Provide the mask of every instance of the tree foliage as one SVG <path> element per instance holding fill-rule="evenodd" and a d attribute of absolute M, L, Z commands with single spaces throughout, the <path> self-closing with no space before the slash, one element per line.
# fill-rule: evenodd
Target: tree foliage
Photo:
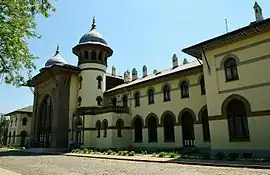
<path fill-rule="evenodd" d="M 18 86 L 25 84 L 26 77 L 29 78 L 32 72 L 35 68 L 34 60 L 38 58 L 33 55 L 28 48 L 27 39 L 40 38 L 40 35 L 36 31 L 36 23 L 35 18 L 38 14 L 48 18 L 50 12 L 55 10 L 55 9 L 51 1 L 55 0 L 0 0 L 0 74 L 1 82 Z"/>

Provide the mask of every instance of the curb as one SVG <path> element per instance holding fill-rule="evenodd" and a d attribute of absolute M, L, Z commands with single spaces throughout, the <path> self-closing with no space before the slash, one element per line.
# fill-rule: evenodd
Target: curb
<path fill-rule="evenodd" d="M 80 155 L 62 154 L 66 156 L 81 157 L 90 158 L 115 160 L 133 161 L 142 162 L 161 163 L 171 163 L 176 164 L 191 165 L 208 166 L 219 167 L 223 167 L 240 168 L 259 169 L 270 169 L 270 164 L 269 166 L 259 165 L 254 165 L 236 164 L 217 163 L 198 162 L 191 162 L 180 160 L 156 160 L 138 159 L 130 159 L 126 158 L 106 157 L 102 157 L 87 155 Z"/>
<path fill-rule="evenodd" d="M 223 167 L 240 168 L 259 169 L 270 169 L 270 165 L 260 165 L 244 164 L 230 163 L 232 164 L 224 163 L 213 163 L 203 162 L 199 162 L 179 160 L 154 160 L 140 159 L 132 158 L 132 155 L 130 158 L 120 157 L 108 157 L 92 156 L 88 154 L 74 154 L 64 153 L 46 152 L 38 153 L 27 151 L 23 151 L 21 152 L 26 152 L 43 155 L 59 155 L 77 157 L 92 158 L 96 159 L 115 160 L 130 161 L 137 162 L 141 162 L 160 163 L 169 163 L 187 165 L 207 166 L 218 167 Z"/>

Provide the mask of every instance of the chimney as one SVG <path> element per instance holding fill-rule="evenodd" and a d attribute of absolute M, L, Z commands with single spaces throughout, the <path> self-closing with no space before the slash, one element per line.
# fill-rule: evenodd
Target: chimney
<path fill-rule="evenodd" d="M 136 80 L 137 78 L 138 80 L 137 72 L 135 68 L 133 68 L 132 73 L 132 81 Z"/>
<path fill-rule="evenodd" d="M 156 74 L 158 72 L 155 68 L 153 71 L 153 74 Z"/>
<path fill-rule="evenodd" d="M 143 77 L 146 77 L 147 75 L 147 68 L 145 64 L 142 69 L 143 69 Z"/>
<path fill-rule="evenodd" d="M 172 61 L 173 65 L 173 69 L 174 68 L 178 67 L 178 58 L 176 54 L 173 54 Z"/>
<path fill-rule="evenodd" d="M 183 63 L 183 65 L 189 63 L 186 58 L 184 58 Z"/>
<path fill-rule="evenodd" d="M 264 20 L 262 12 L 262 9 L 256 1 L 253 8 L 254 8 L 254 9 L 256 21 L 257 22 Z"/>
<path fill-rule="evenodd" d="M 116 69 L 113 65 L 112 68 L 112 76 L 116 76 Z"/>

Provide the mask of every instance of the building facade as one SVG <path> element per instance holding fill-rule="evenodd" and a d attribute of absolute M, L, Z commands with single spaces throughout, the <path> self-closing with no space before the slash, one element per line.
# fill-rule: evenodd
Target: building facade
<path fill-rule="evenodd" d="M 10 122 L 8 128 L 7 146 L 25 146 L 28 142 L 30 145 L 30 138 L 31 122 L 32 116 L 33 106 L 31 105 L 11 112 L 4 115 L 10 117 Z"/>
<path fill-rule="evenodd" d="M 267 135 L 270 112 L 269 104 L 270 78 L 268 77 L 270 65 L 270 19 L 263 19 L 262 10 L 256 2 L 254 8 L 256 20 L 247 26 L 184 49 L 183 52 L 195 57 L 195 61 L 189 62 L 185 59 L 180 65 L 175 54 L 171 57 L 172 67 L 162 71 L 154 70 L 151 74 L 147 70 L 147 65 L 142 68 L 143 76 L 139 78 L 135 67 L 131 73 L 127 70 L 122 77 L 117 76 L 115 66 L 111 73 L 107 73 L 107 60 L 112 56 L 113 51 L 100 33 L 96 31 L 95 18 L 91 30 L 82 37 L 77 45 L 72 49 L 78 60 L 78 65 L 74 66 L 66 63 L 59 53 L 59 47 L 54 56 L 46 62 L 45 67 L 41 69 L 39 74 L 28 81 L 28 85 L 35 88 L 33 117 L 31 132 L 31 141 L 32 147 L 50 148 L 67 148 L 69 140 L 74 140 L 83 147 L 100 148 L 119 148 L 124 147 L 147 148 L 173 148 L 194 147 L 211 149 L 213 151 L 235 151 L 248 154 L 270 154 L 270 141 Z"/>

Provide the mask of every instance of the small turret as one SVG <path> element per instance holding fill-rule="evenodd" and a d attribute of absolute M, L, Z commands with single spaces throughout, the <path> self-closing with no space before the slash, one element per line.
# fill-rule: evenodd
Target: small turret
<path fill-rule="evenodd" d="M 178 58 L 176 54 L 173 54 L 172 61 L 173 65 L 173 69 L 174 68 L 178 67 Z"/>
<path fill-rule="evenodd" d="M 256 21 L 257 22 L 264 20 L 262 12 L 262 9 L 256 1 L 253 8 L 254 8 L 254 9 Z"/>
<path fill-rule="evenodd" d="M 112 68 L 112 76 L 116 76 L 116 69 L 113 65 Z"/>
<path fill-rule="evenodd" d="M 186 58 L 184 58 L 183 63 L 183 65 L 189 63 Z"/>
<path fill-rule="evenodd" d="M 143 71 L 143 77 L 146 77 L 147 75 L 147 68 L 145 64 L 142 69 Z"/>
<path fill-rule="evenodd" d="M 138 79 L 138 77 L 137 72 L 135 68 L 133 68 L 132 73 L 132 81 L 133 81 L 137 79 Z"/>

